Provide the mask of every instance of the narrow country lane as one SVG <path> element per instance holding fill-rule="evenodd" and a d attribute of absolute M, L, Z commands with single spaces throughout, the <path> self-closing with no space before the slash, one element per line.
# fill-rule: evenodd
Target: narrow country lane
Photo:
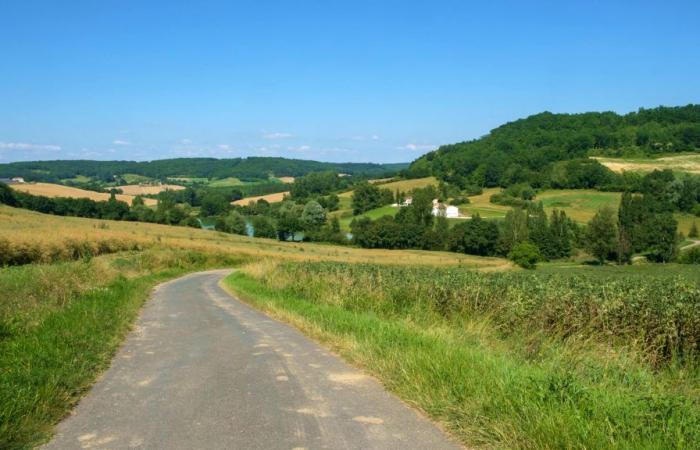
<path fill-rule="evenodd" d="M 210 271 L 190 275 L 159 286 L 145 307 L 133 331 L 106 372 L 68 418 L 57 427 L 56 435 L 45 449 L 99 448 L 190 449 L 460 449 L 429 421 L 386 392 L 378 382 L 348 365 L 291 327 L 273 320 L 231 297 L 217 283 L 231 271 Z"/>

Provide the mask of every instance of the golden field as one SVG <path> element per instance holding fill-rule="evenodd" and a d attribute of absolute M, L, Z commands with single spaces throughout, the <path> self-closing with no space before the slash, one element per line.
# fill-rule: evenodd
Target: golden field
<path fill-rule="evenodd" d="M 32 195 L 50 197 L 81 198 L 86 198 L 97 201 L 106 201 L 110 199 L 110 194 L 90 191 L 72 187 L 49 183 L 26 183 L 22 184 L 14 184 L 10 187 L 15 190 L 28 193 Z M 133 195 L 119 194 L 115 197 L 121 201 L 131 204 L 135 196 Z M 149 206 L 153 206 L 157 204 L 157 200 L 145 198 L 144 203 Z"/>
<path fill-rule="evenodd" d="M 599 157 L 594 158 L 614 172 L 634 171 L 647 172 L 658 170 L 670 169 L 676 171 L 696 174 L 700 174 L 700 154 L 684 154 L 682 155 L 670 156 L 658 158 L 638 158 L 630 159 Z"/>
<path fill-rule="evenodd" d="M 373 181 L 377 186 L 384 189 L 388 189 L 395 192 L 396 190 L 407 193 L 413 189 L 425 187 L 431 185 L 437 186 L 439 181 L 434 177 L 424 177 L 426 178 L 409 179 L 390 182 L 386 183 L 382 183 L 383 180 Z M 351 197 L 353 192 L 354 191 L 349 191 L 339 194 L 339 197 Z M 372 179 L 369 183 L 373 183 Z"/>
<path fill-rule="evenodd" d="M 157 185 L 126 185 L 118 186 L 115 188 L 121 190 L 124 194 L 129 196 L 148 195 L 154 195 L 164 191 L 171 190 L 176 191 L 185 189 L 185 187 L 179 185 L 169 184 L 161 184 Z"/>
<path fill-rule="evenodd" d="M 504 270 L 512 267 L 508 261 L 498 258 L 486 258 L 446 252 L 435 252 L 415 250 L 390 250 L 368 249 L 323 244 L 283 242 L 275 240 L 241 236 L 206 230 L 146 223 L 102 220 L 48 215 L 0 205 L 0 249 L 25 249 L 34 255 L 33 261 L 45 262 L 71 258 L 62 251 L 68 244 L 73 249 L 86 245 L 91 255 L 122 250 L 157 246 L 254 257 L 272 257 L 276 259 L 303 261 L 317 261 L 321 260 L 401 265 L 461 266 L 467 268 L 490 270 Z"/>
<path fill-rule="evenodd" d="M 248 197 L 232 202 L 232 204 L 236 205 L 245 206 L 252 202 L 256 202 L 261 199 L 265 200 L 270 203 L 280 202 L 284 200 L 284 197 L 290 194 L 289 190 L 285 192 L 282 192 L 258 196 Z"/>

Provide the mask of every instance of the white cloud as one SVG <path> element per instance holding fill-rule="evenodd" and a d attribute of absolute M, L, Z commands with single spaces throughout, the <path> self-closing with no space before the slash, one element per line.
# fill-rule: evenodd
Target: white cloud
<path fill-rule="evenodd" d="M 56 151 L 60 151 L 61 147 L 57 145 L 47 145 L 26 143 L 10 142 L 0 142 L 0 150 L 6 149 L 9 150 L 37 150 Z"/>
<path fill-rule="evenodd" d="M 280 139 L 285 139 L 293 137 L 294 136 L 290 133 L 280 132 L 272 132 L 268 133 L 264 133 L 262 137 L 265 139 L 273 139 L 271 140 Z"/>
<path fill-rule="evenodd" d="M 379 136 L 375 134 L 367 136 L 361 135 L 354 136 L 350 138 L 351 140 L 358 141 L 376 141 L 381 140 Z"/>
<path fill-rule="evenodd" d="M 420 144 L 410 143 L 403 146 L 397 147 L 397 149 L 413 151 L 423 151 L 423 152 L 435 150 L 437 147 L 436 145 L 428 144 Z"/>
<path fill-rule="evenodd" d="M 192 140 L 185 138 L 180 141 L 181 144 L 186 145 L 193 143 L 192 142 Z"/>
<path fill-rule="evenodd" d="M 231 149 L 231 146 L 227 144 L 219 144 L 217 147 L 218 149 L 227 151 Z"/>
<path fill-rule="evenodd" d="M 132 145 L 131 144 L 131 142 L 123 140 L 119 140 L 117 139 L 112 142 L 113 145 L 126 146 Z"/>

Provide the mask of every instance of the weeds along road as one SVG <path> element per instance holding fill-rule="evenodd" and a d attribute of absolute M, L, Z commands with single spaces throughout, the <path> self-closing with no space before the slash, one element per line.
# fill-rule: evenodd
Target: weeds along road
<path fill-rule="evenodd" d="M 461 448 L 449 440 L 430 422 L 387 393 L 377 381 L 352 368 L 292 328 L 275 321 L 232 298 L 217 284 L 229 271 L 209 271 L 190 275 L 159 286 L 145 307 L 133 331 L 106 372 L 68 418 L 57 427 L 55 438 L 44 448 L 53 449 L 93 448 L 196 449 L 426 449 Z"/>

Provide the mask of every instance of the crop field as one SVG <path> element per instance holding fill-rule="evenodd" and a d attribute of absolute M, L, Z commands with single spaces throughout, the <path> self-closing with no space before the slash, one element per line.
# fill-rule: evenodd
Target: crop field
<path fill-rule="evenodd" d="M 366 249 L 322 244 L 282 242 L 276 240 L 247 237 L 199 229 L 144 223 L 53 216 L 0 205 L 0 254 L 13 255 L 20 263 L 48 262 L 129 249 L 148 248 L 154 246 L 255 257 L 272 257 L 296 261 L 326 260 L 385 264 L 448 265 L 487 270 L 506 270 L 512 267 L 508 261 L 498 258 L 486 258 L 446 252 L 432 252 L 416 250 L 390 250 Z"/>
<path fill-rule="evenodd" d="M 663 267 L 668 276 L 659 276 L 659 268 L 621 267 L 609 272 L 607 266 L 574 270 L 553 266 L 542 272 L 479 273 L 448 268 L 386 267 L 336 263 L 283 263 L 268 261 L 252 262 L 225 281 L 240 297 L 278 319 L 290 323 L 382 381 L 388 389 L 447 428 L 469 448 L 677 448 L 693 448 L 700 439 L 700 405 L 697 401 L 700 324 L 695 313 L 700 297 L 698 273 L 672 264 Z"/>
<path fill-rule="evenodd" d="M 109 200 L 111 194 L 90 191 L 72 187 L 49 183 L 25 183 L 23 184 L 13 184 L 11 187 L 16 190 L 38 196 L 53 197 L 80 198 L 86 198 L 97 201 L 104 201 Z M 118 194 L 116 198 L 121 201 L 131 204 L 134 197 L 133 195 Z M 157 201 L 153 199 L 144 199 L 145 204 L 151 206 L 156 205 Z"/>
<path fill-rule="evenodd" d="M 684 172 L 696 174 L 700 174 L 700 154 L 685 154 L 655 158 L 618 158 L 596 157 L 599 162 L 615 172 L 632 171 L 649 172 L 655 170 L 660 170 L 669 169 L 680 172 Z"/>
<path fill-rule="evenodd" d="M 283 183 L 288 184 L 290 184 L 294 182 L 295 181 L 295 177 L 289 176 L 286 176 L 282 177 L 277 177 L 277 179 Z"/>
<path fill-rule="evenodd" d="M 131 196 L 144 195 L 154 195 L 167 190 L 182 190 L 186 188 L 180 185 L 168 184 L 159 184 L 157 185 L 127 185 L 117 186 L 114 188 L 122 190 L 123 194 Z"/>
<path fill-rule="evenodd" d="M 412 189 L 421 188 L 431 185 L 437 186 L 438 182 L 435 177 L 428 177 L 424 178 L 412 179 L 395 181 L 376 185 L 381 188 L 391 190 L 392 192 L 398 190 L 402 192 L 410 192 Z M 341 197 L 351 197 L 353 191 L 348 191 L 338 195 Z"/>
<path fill-rule="evenodd" d="M 285 191 L 287 192 L 282 192 L 269 194 L 258 196 L 247 197 L 236 201 L 232 202 L 232 204 L 243 206 L 248 205 L 251 201 L 256 202 L 261 199 L 265 200 L 270 203 L 280 202 L 284 200 L 284 197 L 290 195 L 289 191 Z"/>

